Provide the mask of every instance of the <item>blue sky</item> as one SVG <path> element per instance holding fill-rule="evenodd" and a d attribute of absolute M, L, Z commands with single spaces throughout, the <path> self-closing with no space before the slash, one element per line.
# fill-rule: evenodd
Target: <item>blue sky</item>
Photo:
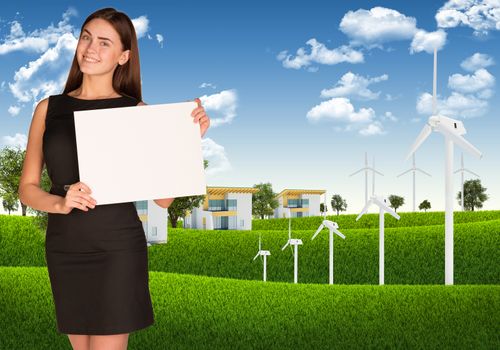
<path fill-rule="evenodd" d="M 500 185 L 497 174 L 500 164 L 497 83 L 498 76 L 500 11 L 481 1 L 448 2 L 368 1 L 309 1 L 305 4 L 282 2 L 178 1 L 107 2 L 133 19 L 138 33 L 144 101 L 149 104 L 177 102 L 200 97 L 213 123 L 203 140 L 204 156 L 211 162 L 206 180 L 209 186 L 251 186 L 260 182 L 272 182 L 275 193 L 287 188 L 327 189 L 328 199 L 337 192 L 347 199 L 349 213 L 360 212 L 364 202 L 364 175 L 348 176 L 363 166 L 365 151 L 371 162 L 374 155 L 377 170 L 385 175 L 376 177 L 376 193 L 382 195 L 398 194 L 406 198 L 403 211 L 411 211 L 411 175 L 396 177 L 412 165 L 404 157 L 430 115 L 429 95 L 432 91 L 433 48 L 438 47 L 438 108 L 442 114 L 463 121 L 467 131 L 465 137 L 484 153 L 481 161 L 464 154 L 465 166 L 479 175 L 490 196 L 484 209 L 500 209 Z M 25 1 L 3 3 L 0 19 L 0 147 L 18 145 L 25 148 L 34 105 L 45 96 L 61 93 L 81 25 L 89 14 L 105 5 L 98 1 L 36 3 Z M 417 205 L 424 199 L 430 200 L 433 210 L 444 210 L 444 143 L 441 134 L 433 133 L 416 154 L 417 166 L 432 174 L 431 179 L 417 174 Z M 455 168 L 459 167 L 460 149 L 455 147 Z M 455 175 L 454 192 L 459 191 L 460 177 Z"/>

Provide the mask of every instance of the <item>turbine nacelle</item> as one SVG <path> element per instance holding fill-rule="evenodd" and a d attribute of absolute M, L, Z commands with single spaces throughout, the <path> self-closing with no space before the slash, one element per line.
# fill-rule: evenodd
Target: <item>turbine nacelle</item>
<path fill-rule="evenodd" d="M 460 136 L 466 134 L 466 130 L 464 126 L 462 121 L 461 121 L 440 115 L 434 115 L 428 118 L 428 124 L 432 127 L 434 131 L 440 131 L 436 129 L 438 129 L 438 125 L 443 125 L 449 130 L 454 130 L 455 133 Z"/>

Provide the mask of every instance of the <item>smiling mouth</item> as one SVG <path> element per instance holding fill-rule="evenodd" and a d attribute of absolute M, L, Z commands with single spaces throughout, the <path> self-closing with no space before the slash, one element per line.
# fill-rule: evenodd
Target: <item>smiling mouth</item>
<path fill-rule="evenodd" d="M 83 61 L 90 63 L 96 63 L 100 62 L 99 60 L 91 58 L 84 56 L 83 57 Z"/>

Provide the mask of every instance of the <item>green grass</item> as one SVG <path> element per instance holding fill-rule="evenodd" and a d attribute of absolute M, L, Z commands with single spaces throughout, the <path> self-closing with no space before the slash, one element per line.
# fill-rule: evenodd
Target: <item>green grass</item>
<path fill-rule="evenodd" d="M 262 234 L 263 248 L 272 251 L 268 261 L 268 281 L 293 282 L 293 259 L 290 249 L 280 251 L 288 238 L 288 231 L 216 231 L 169 229 L 169 243 L 149 247 L 149 271 L 157 271 L 252 280 L 262 280 L 262 262 L 252 260 L 258 250 L 258 235 Z M 444 284 L 444 225 L 390 228 L 385 229 L 385 284 Z M 455 284 L 500 284 L 500 220 L 455 224 Z M 343 229 L 346 240 L 335 237 L 335 284 L 378 284 L 378 229 Z M 45 266 L 44 247 L 44 233 L 36 229 L 28 218 L 18 217 L 9 218 L 0 216 L 0 266 Z M 293 230 L 293 237 L 301 238 L 305 244 L 299 248 L 299 282 L 312 283 L 328 283 L 328 234 L 326 229 L 312 242 L 311 238 L 315 230 Z"/>
<path fill-rule="evenodd" d="M 448 286 L 372 286 L 350 285 L 338 286 L 245 281 L 155 272 L 150 272 L 150 286 L 155 316 L 155 325 L 131 335 L 128 349 L 228 349 L 293 349 L 399 348 L 410 349 L 498 349 L 500 342 L 500 285 Z M 70 349 L 67 337 L 57 333 L 49 282 L 46 267 L 0 267 L 0 322 L 1 326 L 0 349 Z"/>
<path fill-rule="evenodd" d="M 385 227 L 402 227 L 419 226 L 440 225 L 444 225 L 444 212 L 431 212 L 427 213 L 419 212 L 402 212 L 404 213 L 397 213 L 401 216 L 399 221 L 388 214 L 385 215 Z M 327 216 L 327 219 L 338 223 L 340 229 L 363 228 L 378 228 L 379 213 L 373 214 L 366 214 L 356 222 L 357 214 L 348 214 Z M 454 212 L 454 221 L 455 224 L 494 220 L 500 220 L 500 210 L 494 210 L 492 211 L 476 211 Z M 252 230 L 288 230 L 288 219 L 283 218 L 277 219 L 257 219 L 252 221 Z M 292 229 L 302 230 L 315 229 L 319 226 L 324 217 L 314 216 L 312 217 L 292 218 Z"/>

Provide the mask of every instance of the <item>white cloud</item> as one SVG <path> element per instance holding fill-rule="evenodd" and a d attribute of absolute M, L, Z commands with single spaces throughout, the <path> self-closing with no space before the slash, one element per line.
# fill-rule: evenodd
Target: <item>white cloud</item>
<path fill-rule="evenodd" d="M 479 92 L 483 90 L 489 89 L 493 87 L 495 83 L 495 77 L 489 73 L 486 69 L 479 69 L 471 75 L 454 74 L 449 77 L 448 82 L 448 86 L 452 89 L 464 93 L 474 93 Z"/>
<path fill-rule="evenodd" d="M 433 53 L 434 49 L 440 50 L 445 46 L 447 33 L 441 29 L 434 32 L 427 32 L 424 30 L 418 30 L 415 35 L 411 43 L 410 50 L 411 53 L 419 52 L 424 51 L 428 53 Z"/>
<path fill-rule="evenodd" d="M 461 63 L 461 67 L 465 70 L 472 72 L 477 70 L 481 68 L 486 68 L 494 64 L 495 63 L 493 58 L 486 54 L 476 53 L 466 59 Z"/>
<path fill-rule="evenodd" d="M 27 136 L 24 134 L 22 134 L 17 133 L 13 136 L 3 136 L 2 141 L 3 144 L 7 147 L 12 147 L 14 148 L 19 147 L 23 150 L 26 149 L 27 141 Z"/>
<path fill-rule="evenodd" d="M 73 32 L 74 28 L 69 22 L 72 16 L 76 16 L 77 14 L 76 9 L 70 8 L 63 13 L 61 21 L 55 26 L 51 25 L 43 29 L 37 29 L 26 35 L 23 30 L 21 23 L 13 20 L 11 27 L 10 32 L 0 45 L 0 55 L 16 51 L 20 51 L 40 53 L 44 52 L 48 49 L 50 45 L 56 43 L 63 34 Z"/>
<path fill-rule="evenodd" d="M 204 95 L 200 97 L 201 102 L 207 113 L 210 117 L 211 121 L 210 122 L 211 127 L 216 127 L 223 124 L 230 124 L 236 115 L 237 101 L 237 94 L 236 90 L 232 89 L 230 90 L 225 90 L 215 94 L 209 95 Z M 217 115 L 221 115 L 221 117 L 213 117 L 211 113 L 207 112 L 212 111 Z"/>
<path fill-rule="evenodd" d="M 412 38 L 417 30 L 415 18 L 406 16 L 395 10 L 382 7 L 375 7 L 370 10 L 361 9 L 347 12 L 342 19 L 340 24 L 339 29 L 349 37 L 353 45 L 364 45 L 368 47 L 379 46 L 383 43 L 396 40 L 407 40 Z"/>
<path fill-rule="evenodd" d="M 382 118 L 384 120 L 388 120 L 393 122 L 397 122 L 398 120 L 398 118 L 391 113 L 393 112 L 388 111 L 386 112 L 385 113 Z"/>
<path fill-rule="evenodd" d="M 375 122 L 371 123 L 365 127 L 364 127 L 358 132 L 363 136 L 365 136 L 382 135 L 387 133 L 383 130 L 382 124 L 378 121 L 373 121 Z"/>
<path fill-rule="evenodd" d="M 43 53 L 39 58 L 20 68 L 14 75 L 14 83 L 9 83 L 9 88 L 16 99 L 20 102 L 26 102 L 40 100 L 52 94 L 58 94 L 62 89 L 68 70 L 64 70 L 57 80 L 47 80 L 46 75 L 49 71 L 56 72 L 60 72 L 62 67 L 68 69 L 75 51 L 77 43 L 77 39 L 70 33 L 64 33 L 58 40 L 55 46 Z"/>
<path fill-rule="evenodd" d="M 309 121 L 316 122 L 320 120 L 332 120 L 350 123 L 363 123 L 372 121 L 375 116 L 375 111 L 371 108 L 362 108 L 358 111 L 356 111 L 348 98 L 339 97 L 337 98 L 332 98 L 317 105 L 307 112 L 306 116 Z"/>
<path fill-rule="evenodd" d="M 384 74 L 380 76 L 372 78 L 367 78 L 353 73 L 349 71 L 348 73 L 344 74 L 334 87 L 327 89 L 323 89 L 321 92 L 321 97 L 327 98 L 332 97 L 348 97 L 346 96 L 356 97 L 362 100 L 373 100 L 379 98 L 380 92 L 374 92 L 367 88 L 368 86 L 374 83 L 388 80 L 388 75 Z"/>
<path fill-rule="evenodd" d="M 149 30 L 149 22 L 148 17 L 144 15 L 137 18 L 135 18 L 131 20 L 134 26 L 136 33 L 137 39 L 144 37 Z"/>
<path fill-rule="evenodd" d="M 210 88 L 214 89 L 217 87 L 214 84 L 210 83 L 204 83 L 206 82 L 202 83 L 199 87 L 200 88 L 206 88 L 210 87 Z"/>
<path fill-rule="evenodd" d="M 332 65 L 344 62 L 353 63 L 362 63 L 364 60 L 363 54 L 359 51 L 357 51 L 350 47 L 345 45 L 334 49 L 329 49 L 323 44 L 319 42 L 314 38 L 307 40 L 306 44 L 310 46 L 311 50 L 309 53 L 302 47 L 297 50 L 295 58 L 286 51 L 282 51 L 278 54 L 277 59 L 282 61 L 283 67 L 288 68 L 299 69 L 303 67 L 311 65 L 312 63 Z"/>
<path fill-rule="evenodd" d="M 164 39 L 163 35 L 159 34 L 156 34 L 156 39 L 160 45 L 161 48 L 163 48 L 163 43 Z"/>
<path fill-rule="evenodd" d="M 218 144 L 210 138 L 203 138 L 202 141 L 202 146 L 203 158 L 209 162 L 206 172 L 207 175 L 214 175 L 214 174 L 226 171 L 231 170 L 231 165 L 227 157 L 224 147 Z"/>
<path fill-rule="evenodd" d="M 453 92 L 448 98 L 444 99 L 437 98 L 437 111 L 441 114 L 450 117 L 459 117 L 464 118 L 477 117 L 485 114 L 488 107 L 488 102 L 473 95 L 465 95 L 458 92 Z M 418 113 L 430 116 L 432 113 L 432 95 L 428 93 L 423 93 L 418 97 L 416 109 Z"/>
<path fill-rule="evenodd" d="M 12 115 L 13 116 L 14 116 L 18 115 L 20 111 L 20 107 L 18 106 L 9 106 L 8 111 L 8 113 Z"/>
<path fill-rule="evenodd" d="M 500 1 L 496 0 L 450 0 L 439 9 L 435 16 L 438 26 L 442 28 L 452 28 L 462 25 L 471 27 L 473 29 L 476 36 L 487 35 L 492 30 L 500 30 Z"/>

